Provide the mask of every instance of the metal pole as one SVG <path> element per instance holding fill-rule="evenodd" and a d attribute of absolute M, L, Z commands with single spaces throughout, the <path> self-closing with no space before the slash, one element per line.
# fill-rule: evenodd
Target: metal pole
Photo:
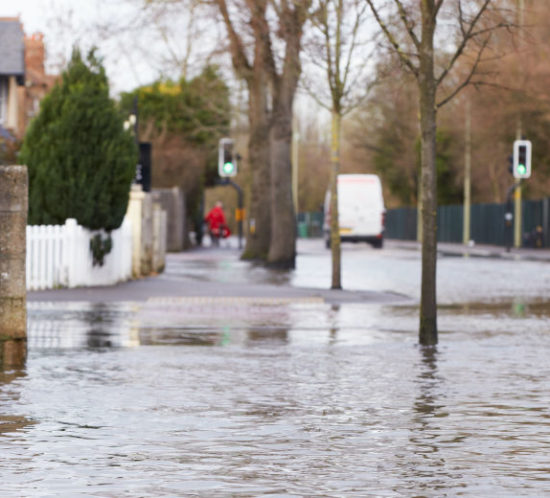
<path fill-rule="evenodd" d="M 133 113 L 135 117 L 134 126 L 134 137 L 136 145 L 137 146 L 139 147 L 139 118 L 138 99 L 137 94 L 134 98 L 133 103 Z"/>
<path fill-rule="evenodd" d="M 513 220 L 512 205 L 512 201 L 511 197 L 513 192 L 518 188 L 518 183 L 514 183 L 507 191 L 506 203 L 505 222 L 505 232 L 504 234 L 505 238 L 506 250 L 508 253 L 513 242 L 512 224 Z"/>
<path fill-rule="evenodd" d="M 218 180 L 218 185 L 230 185 L 237 191 L 238 197 L 238 201 L 239 219 L 237 220 L 238 226 L 238 248 L 242 249 L 243 228 L 244 206 L 244 196 L 241 187 L 228 178 Z"/>
<path fill-rule="evenodd" d="M 522 200 L 521 181 L 519 178 L 516 182 L 516 187 L 514 201 L 514 247 L 519 248 L 522 244 Z M 524 0 L 518 0 L 518 21 L 520 28 L 518 40 L 518 45 L 521 49 L 522 43 L 522 34 L 521 30 L 523 29 L 524 21 Z M 522 140 L 522 119 L 520 114 L 518 118 L 516 132 L 516 140 Z"/>
<path fill-rule="evenodd" d="M 471 103 L 469 97 L 466 103 L 465 143 L 465 165 L 464 188 L 463 236 L 463 243 L 468 244 L 471 237 L 470 233 L 471 221 Z"/>
<path fill-rule="evenodd" d="M 292 188 L 293 200 L 296 216 L 299 212 L 298 195 L 299 169 L 299 140 L 300 136 L 297 127 L 297 120 L 295 116 L 293 121 L 292 164 Z"/>

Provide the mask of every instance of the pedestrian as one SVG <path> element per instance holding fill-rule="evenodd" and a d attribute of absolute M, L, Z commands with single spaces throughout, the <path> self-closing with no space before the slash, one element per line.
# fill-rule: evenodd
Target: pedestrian
<path fill-rule="evenodd" d="M 220 238 L 225 238 L 229 236 L 230 232 L 226 224 L 226 220 L 222 204 L 219 200 L 213 208 L 209 211 L 205 217 L 205 221 L 207 225 L 209 233 L 213 246 L 218 246 Z"/>

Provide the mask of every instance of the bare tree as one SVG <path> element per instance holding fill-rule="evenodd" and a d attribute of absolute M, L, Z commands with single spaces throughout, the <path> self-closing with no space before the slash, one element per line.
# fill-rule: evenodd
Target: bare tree
<path fill-rule="evenodd" d="M 295 267 L 296 247 L 296 219 L 292 196 L 291 148 L 293 103 L 302 69 L 300 58 L 304 25 L 307 21 L 312 0 L 291 1 L 287 0 L 269 0 L 277 16 L 277 26 L 273 31 L 284 45 L 284 52 L 278 66 L 276 62 L 276 54 L 269 51 L 273 45 L 266 30 L 263 38 L 267 53 L 272 53 L 265 61 L 272 89 L 273 113 L 270 132 L 271 184 L 271 209 L 272 219 L 270 249 L 268 255 L 268 264 L 284 268 L 291 268 Z"/>
<path fill-rule="evenodd" d="M 306 82 L 306 87 L 313 98 L 323 107 L 327 108 L 331 113 L 331 142 L 330 207 L 330 241 L 332 260 L 332 289 L 341 289 L 341 255 L 338 202 L 337 180 L 340 168 L 341 124 L 343 116 L 354 109 L 366 95 L 367 87 L 363 71 L 366 65 L 366 59 L 362 53 L 359 61 L 358 49 L 363 49 L 365 44 L 362 34 L 365 26 L 367 7 L 363 0 L 318 0 L 311 20 L 316 32 L 309 46 L 312 63 L 318 66 L 325 75 L 329 93 L 328 98 L 322 99 L 311 83 Z"/>
<path fill-rule="evenodd" d="M 296 250 L 295 215 L 291 190 L 291 164 L 292 108 L 298 82 L 301 72 L 300 56 L 303 28 L 308 16 L 311 0 L 292 2 L 285 0 L 246 0 L 240 4 L 233 3 L 240 13 L 246 12 L 246 24 L 252 28 L 253 57 L 249 55 L 243 38 L 237 31 L 226 0 L 214 0 L 223 18 L 228 34 L 233 65 L 238 75 L 247 82 L 249 93 L 249 120 L 251 126 L 249 148 L 253 174 L 251 210 L 255 208 L 257 218 L 255 225 L 256 235 L 261 228 L 262 236 L 257 238 L 258 246 L 253 248 L 251 241 L 247 241 L 247 253 L 254 257 L 265 256 L 264 249 L 268 240 L 267 263 L 280 267 L 294 267 Z M 281 58 L 274 45 L 281 46 Z M 270 228 L 269 236 L 264 232 Z M 265 210 L 269 206 L 269 215 Z"/>
<path fill-rule="evenodd" d="M 264 51 L 269 48 L 263 41 L 266 23 L 267 0 L 247 1 L 239 10 L 246 13 L 246 17 L 241 20 L 240 27 L 250 25 L 253 50 L 248 52 L 242 34 L 243 30 L 236 27 L 236 21 L 231 17 L 226 0 L 215 0 L 227 30 L 229 42 L 229 48 L 234 69 L 237 75 L 246 82 L 249 97 L 248 112 L 250 131 L 248 146 L 250 166 L 252 174 L 251 199 L 249 218 L 249 228 L 243 257 L 247 259 L 266 259 L 269 249 L 271 237 L 271 215 L 270 200 L 271 190 L 270 145 L 269 138 L 271 114 L 269 108 L 269 99 L 268 76 L 265 71 L 264 60 L 270 55 Z"/>
<path fill-rule="evenodd" d="M 384 36 L 403 64 L 416 78 L 419 98 L 421 141 L 421 189 L 422 267 L 419 342 L 424 345 L 433 345 L 438 343 L 436 291 L 436 268 L 437 248 L 436 225 L 437 204 L 436 189 L 436 122 L 437 110 L 451 99 L 470 83 L 479 65 L 494 29 L 505 26 L 501 19 L 491 22 L 488 10 L 496 0 L 484 0 L 474 1 L 456 0 L 449 2 L 442 0 L 418 0 L 417 6 L 403 0 L 380 1 L 366 0 Z M 440 70 L 436 70 L 436 55 L 434 43 L 438 19 L 449 30 L 451 22 L 456 28 L 456 43 Z M 477 43 L 476 54 L 464 79 L 445 88 L 446 92 L 438 100 L 437 91 L 447 79 L 458 60 L 464 53 L 467 46 Z M 391 14 L 397 14 L 401 28 L 384 19 L 383 15 L 388 6 Z M 443 13 L 443 5 L 450 4 L 453 10 Z M 402 42 L 404 33 L 409 43 Z"/>

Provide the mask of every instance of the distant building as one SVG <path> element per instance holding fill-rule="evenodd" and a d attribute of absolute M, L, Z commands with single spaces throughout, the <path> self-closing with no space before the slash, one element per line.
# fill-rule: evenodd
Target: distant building
<path fill-rule="evenodd" d="M 45 49 L 42 33 L 37 33 L 30 36 L 25 36 L 22 23 L 19 18 L 0 18 L 0 135 L 5 136 L 9 134 L 17 138 L 22 138 L 30 120 L 38 111 L 40 101 L 54 85 L 56 77 L 45 74 Z"/>

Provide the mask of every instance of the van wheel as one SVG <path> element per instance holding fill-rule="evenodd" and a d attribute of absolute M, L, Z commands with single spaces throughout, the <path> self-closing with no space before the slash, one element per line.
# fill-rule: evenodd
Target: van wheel
<path fill-rule="evenodd" d="M 383 246 L 383 240 L 382 238 L 377 240 L 372 243 L 372 247 L 376 249 L 381 249 Z"/>

